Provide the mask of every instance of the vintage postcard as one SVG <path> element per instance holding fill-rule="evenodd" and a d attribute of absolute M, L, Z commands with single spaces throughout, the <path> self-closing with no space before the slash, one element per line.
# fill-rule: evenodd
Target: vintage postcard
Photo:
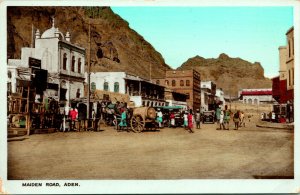
<path fill-rule="evenodd" d="M 299 1 L 213 1 L 128 1 L 50 1 L 44 2 L 3 0 L 0 4 L 1 21 L 4 26 L 1 30 L 1 62 L 3 66 L 1 73 L 2 117 L 0 173 L 0 194 L 93 193 L 107 194 L 150 193 L 300 193 L 299 170 L 299 137 L 297 129 L 299 114 L 298 90 L 299 48 Z"/>

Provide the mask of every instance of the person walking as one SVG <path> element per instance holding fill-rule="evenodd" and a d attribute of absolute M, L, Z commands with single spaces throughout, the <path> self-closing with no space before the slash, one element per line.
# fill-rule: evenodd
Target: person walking
<path fill-rule="evenodd" d="M 221 108 L 218 106 L 216 110 L 216 115 L 217 125 L 220 126 L 220 128 L 217 128 L 217 130 L 221 129 L 220 119 Z"/>
<path fill-rule="evenodd" d="M 220 122 L 220 126 L 219 130 L 222 130 L 222 126 L 225 131 L 224 118 L 224 112 L 225 111 L 221 110 L 220 115 L 220 119 L 219 124 Z"/>
<path fill-rule="evenodd" d="M 188 115 L 188 129 L 190 133 L 194 133 L 193 128 L 193 113 L 191 109 Z"/>
<path fill-rule="evenodd" d="M 171 120 L 170 124 L 171 122 L 171 127 L 173 127 L 174 129 L 175 125 L 175 115 L 173 111 L 172 111 L 170 115 L 170 122 Z"/>
<path fill-rule="evenodd" d="M 188 114 L 186 110 L 183 115 L 183 123 L 184 129 L 187 129 L 188 123 Z"/>
<path fill-rule="evenodd" d="M 76 129 L 75 125 L 78 113 L 75 109 L 73 106 L 73 108 L 70 112 L 69 110 L 70 121 L 71 119 L 70 124 L 70 130 L 76 130 Z"/>
<path fill-rule="evenodd" d="M 199 129 L 200 129 L 201 115 L 199 109 L 196 110 L 195 118 L 196 120 L 195 119 L 196 123 L 196 128 Z"/>
<path fill-rule="evenodd" d="M 230 111 L 228 110 L 228 106 L 226 105 L 225 104 L 224 117 L 223 121 L 225 128 L 224 130 L 229 130 L 229 126 L 230 116 Z"/>
<path fill-rule="evenodd" d="M 157 117 L 157 121 L 159 125 L 159 128 L 162 128 L 163 116 L 163 115 L 160 109 L 158 107 Z"/>
<path fill-rule="evenodd" d="M 240 125 L 238 126 L 243 127 L 241 126 L 245 127 L 245 116 L 243 111 L 241 112 L 240 113 Z"/>
<path fill-rule="evenodd" d="M 123 130 L 126 126 L 127 128 L 127 121 L 126 123 L 127 118 L 126 109 L 122 108 L 121 111 L 122 115 L 121 113 L 121 120 L 119 124 L 120 130 Z"/>
<path fill-rule="evenodd" d="M 235 125 L 235 129 L 233 130 L 238 130 L 240 119 L 239 115 L 239 111 L 238 111 L 234 114 L 233 119 Z"/>

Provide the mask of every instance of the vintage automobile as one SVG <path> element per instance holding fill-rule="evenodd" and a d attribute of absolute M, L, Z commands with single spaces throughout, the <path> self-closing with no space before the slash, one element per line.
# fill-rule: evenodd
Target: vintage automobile
<path fill-rule="evenodd" d="M 203 114 L 202 118 L 202 122 L 203 124 L 206 123 L 214 123 L 215 121 L 215 115 L 214 111 L 204 111 Z"/>

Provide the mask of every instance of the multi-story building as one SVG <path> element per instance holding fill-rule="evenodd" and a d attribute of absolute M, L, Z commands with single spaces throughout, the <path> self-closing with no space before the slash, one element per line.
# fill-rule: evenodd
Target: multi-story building
<path fill-rule="evenodd" d="M 215 110 L 216 102 L 216 84 L 214 82 L 210 81 L 201 81 L 201 111 L 211 110 Z"/>
<path fill-rule="evenodd" d="M 222 109 L 224 109 L 225 103 L 224 95 L 224 91 L 220 88 L 218 89 L 216 89 L 216 103 L 220 106 L 221 106 Z"/>
<path fill-rule="evenodd" d="M 166 75 L 165 78 L 163 78 L 152 80 L 157 83 L 155 84 L 163 85 L 167 88 L 169 88 L 174 91 L 180 93 L 186 94 L 187 96 L 187 100 L 188 109 L 194 109 L 192 110 L 200 109 L 201 100 L 200 77 L 200 73 L 195 70 L 168 70 L 170 71 L 166 71 Z"/>
<path fill-rule="evenodd" d="M 287 42 L 287 46 L 283 46 L 279 47 L 279 61 L 280 63 L 279 76 L 272 79 L 272 83 L 273 97 L 277 102 L 281 104 L 286 103 L 293 103 L 294 101 L 294 28 L 292 27 L 287 31 L 286 36 Z"/>
<path fill-rule="evenodd" d="M 40 95 L 46 97 L 50 97 L 67 103 L 76 98 L 83 97 L 84 85 L 85 75 L 84 77 L 85 54 L 85 49 L 71 43 L 71 36 L 68 31 L 65 35 L 55 27 L 54 18 L 53 20 L 52 27 L 46 31 L 41 35 L 39 30 L 36 30 L 35 34 L 34 47 L 31 48 L 25 47 L 21 49 L 21 59 L 8 59 L 8 88 L 14 93 L 21 84 L 22 86 L 23 81 L 28 81 L 35 76 L 32 71 L 32 64 L 38 64 L 40 68 L 49 71 L 46 75 L 46 82 L 47 89 Z"/>
<path fill-rule="evenodd" d="M 91 88 L 93 89 L 110 92 L 122 94 L 128 94 L 130 98 L 130 101 L 133 101 L 137 107 L 142 106 L 165 106 L 166 102 L 164 96 L 164 86 L 158 85 L 134 75 L 128 74 L 125 72 L 99 72 L 95 73 L 91 73 L 90 78 L 91 84 Z"/>

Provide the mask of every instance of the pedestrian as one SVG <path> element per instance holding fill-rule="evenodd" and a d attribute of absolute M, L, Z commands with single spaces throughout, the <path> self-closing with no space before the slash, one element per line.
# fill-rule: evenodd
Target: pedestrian
<path fill-rule="evenodd" d="M 190 133 L 194 133 L 193 128 L 193 113 L 191 109 L 188 115 L 188 129 Z"/>
<path fill-rule="evenodd" d="M 199 129 L 200 129 L 201 115 L 199 109 L 197 109 L 196 112 L 195 116 L 196 122 L 196 128 Z"/>
<path fill-rule="evenodd" d="M 241 112 L 240 113 L 240 127 L 243 127 L 241 126 L 245 127 L 245 116 L 243 111 Z"/>
<path fill-rule="evenodd" d="M 75 109 L 75 108 L 74 106 L 70 112 L 69 110 L 70 122 L 70 130 L 76 130 L 76 129 L 75 125 L 78 113 Z"/>
<path fill-rule="evenodd" d="M 221 129 L 220 118 L 221 108 L 218 106 L 216 110 L 216 115 L 217 125 L 220 126 L 220 130 Z M 216 129 L 219 130 L 219 128 Z"/>
<path fill-rule="evenodd" d="M 239 119 L 240 121 L 239 115 L 239 111 L 238 111 L 234 114 L 233 119 L 235 125 L 235 129 L 233 130 L 238 130 L 239 124 Z"/>
<path fill-rule="evenodd" d="M 183 125 L 185 129 L 187 129 L 188 123 L 188 113 L 186 110 L 183 115 Z"/>
<path fill-rule="evenodd" d="M 121 111 L 122 115 L 121 113 L 121 120 L 119 124 L 120 130 L 122 129 L 123 130 L 126 126 L 127 128 L 127 121 L 126 123 L 127 118 L 126 109 L 122 108 Z"/>
<path fill-rule="evenodd" d="M 85 122 L 87 118 L 87 108 L 85 104 L 84 103 L 80 103 L 78 106 L 78 131 L 80 131 L 82 127 L 84 130 L 88 130 L 87 129 Z"/>
<path fill-rule="evenodd" d="M 222 130 L 222 126 L 225 131 L 224 118 L 224 112 L 225 111 L 221 110 L 220 115 L 220 119 L 219 124 L 220 122 L 220 126 L 219 130 Z"/>
<path fill-rule="evenodd" d="M 171 127 L 175 127 L 175 115 L 173 111 L 172 111 L 170 115 L 171 125 Z"/>
<path fill-rule="evenodd" d="M 162 112 L 161 112 L 160 108 L 158 108 L 157 117 L 157 121 L 159 125 L 159 128 L 162 128 L 163 116 Z"/>
<path fill-rule="evenodd" d="M 229 110 L 228 111 L 228 107 L 229 106 L 225 105 L 224 116 L 223 122 L 224 122 L 225 129 L 223 130 L 229 130 L 229 128 L 230 114 L 231 114 Z"/>

